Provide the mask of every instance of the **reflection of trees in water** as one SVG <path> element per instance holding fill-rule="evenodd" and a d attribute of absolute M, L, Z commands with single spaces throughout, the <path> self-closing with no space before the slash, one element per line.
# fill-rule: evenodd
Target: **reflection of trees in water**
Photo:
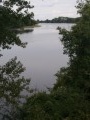
<path fill-rule="evenodd" d="M 23 73 L 25 69 L 19 60 L 18 62 L 16 57 L 12 59 L 4 65 L 2 66 L 0 66 L 0 119 L 2 119 L 6 120 L 6 118 L 12 120 L 17 119 L 16 116 L 19 116 L 15 114 L 18 113 L 19 113 L 18 110 L 20 104 L 20 100 L 21 98 L 25 98 L 27 96 L 21 95 L 22 91 L 27 90 L 29 93 L 30 91 L 29 87 L 30 79 L 26 79 L 22 76 L 21 75 L 22 71 Z M 28 9 L 32 7 L 29 2 L 22 0 L 18 0 L 12 1 L 14 0 L 4 1 L 4 6 L 0 6 L 0 46 L 1 50 L 6 49 L 11 49 L 12 45 L 16 44 L 17 45 L 23 47 L 27 46 L 26 45 L 26 43 L 22 43 L 21 41 L 15 32 L 16 31 L 12 31 L 12 29 L 17 28 L 21 28 L 23 25 L 23 27 L 26 25 L 31 25 L 31 22 L 33 17 L 33 13 L 28 13 Z M 13 11 L 13 6 L 16 5 L 17 2 L 17 6 L 18 6 L 16 11 Z M 22 11 L 24 8 L 24 13 L 22 13 Z"/>

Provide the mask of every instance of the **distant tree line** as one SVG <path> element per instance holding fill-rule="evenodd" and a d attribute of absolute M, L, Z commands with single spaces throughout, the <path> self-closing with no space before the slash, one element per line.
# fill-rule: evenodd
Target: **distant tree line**
<path fill-rule="evenodd" d="M 55 18 L 51 20 L 48 19 L 44 20 L 38 20 L 38 22 L 43 23 L 77 23 L 75 22 L 79 21 L 80 18 L 75 18 L 63 17 L 57 17 L 59 18 Z"/>

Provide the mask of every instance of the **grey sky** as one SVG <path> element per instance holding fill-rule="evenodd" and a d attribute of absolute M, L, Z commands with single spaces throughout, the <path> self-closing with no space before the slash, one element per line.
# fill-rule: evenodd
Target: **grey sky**
<path fill-rule="evenodd" d="M 65 16 L 70 17 L 77 17 L 77 9 L 75 8 L 76 2 L 78 0 L 29 0 L 31 1 L 31 5 L 34 5 L 34 8 L 31 10 L 29 11 L 33 11 L 35 15 L 35 19 L 42 19 L 40 20 L 47 19 L 51 19 L 55 17 L 63 16 L 67 17 Z"/>

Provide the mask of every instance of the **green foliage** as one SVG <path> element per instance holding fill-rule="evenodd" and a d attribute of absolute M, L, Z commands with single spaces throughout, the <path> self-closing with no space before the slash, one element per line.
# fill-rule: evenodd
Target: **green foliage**
<path fill-rule="evenodd" d="M 60 34 L 63 34 L 63 38 L 61 40 L 64 46 L 64 54 L 68 54 L 68 55 L 70 59 L 69 63 L 69 67 L 67 68 L 62 69 L 56 74 L 57 78 L 57 82 L 54 87 L 55 90 L 59 88 L 64 87 L 68 89 L 66 90 L 72 89 L 70 90 L 74 90 L 74 93 L 78 93 L 79 94 L 78 98 L 83 96 L 83 98 L 81 98 L 81 103 L 80 101 L 79 106 L 83 105 L 84 110 L 82 113 L 82 107 L 80 109 L 76 109 L 80 111 L 81 111 L 81 115 L 84 115 L 83 118 L 79 118 L 79 119 L 83 119 L 84 118 L 86 120 L 90 119 L 90 109 L 89 111 L 90 103 L 90 1 L 87 0 L 82 3 L 78 3 L 80 4 L 76 7 L 80 10 L 77 11 L 79 12 L 81 16 L 80 20 L 76 25 L 72 27 L 71 31 L 68 31 L 64 29 L 60 29 Z M 78 105 L 78 101 L 75 101 L 75 104 Z M 78 120 L 78 115 L 77 118 Z"/>
<path fill-rule="evenodd" d="M 80 18 L 75 18 L 63 17 L 57 17 L 59 18 L 55 18 L 51 20 L 45 19 L 47 20 L 42 21 L 38 21 L 38 22 L 43 23 L 74 23 L 78 22 Z"/>
<path fill-rule="evenodd" d="M 17 11 L 18 12 L 19 12 L 23 9 L 26 8 L 26 9 L 35 7 L 30 5 L 30 0 L 29 2 L 25 0 L 8 0 L 10 1 L 5 0 L 4 3 L 5 6 L 9 8 L 11 8 L 15 6 L 13 5 L 18 6 Z M 26 11 L 25 9 L 24 13 Z"/>
<path fill-rule="evenodd" d="M 70 75 L 73 81 L 73 86 L 78 87 L 81 89 L 81 88 L 85 91 L 89 91 L 90 87 L 88 84 L 89 84 L 90 78 L 90 49 L 90 20 L 89 21 L 90 15 L 90 4 L 89 0 L 88 3 L 86 0 L 86 3 L 79 4 L 83 6 L 79 11 L 81 15 L 81 18 L 79 22 L 73 27 L 72 27 L 71 31 L 68 31 L 63 29 L 63 31 L 61 28 L 60 33 L 64 35 L 63 36 L 62 40 L 61 40 L 64 46 L 64 52 L 66 55 L 67 53 L 70 58 L 69 65 L 70 65 L 68 69 L 69 70 L 68 75 L 69 77 Z M 86 18 L 84 14 L 86 14 L 88 17 L 88 19 Z M 84 5 L 81 4 L 86 4 Z"/>
<path fill-rule="evenodd" d="M 25 112 L 23 115 L 23 119 L 26 120 L 51 120 L 54 119 L 52 120 L 56 119 L 54 117 L 55 112 L 54 114 L 55 110 L 54 99 L 53 100 L 51 96 L 46 94 L 47 93 L 39 93 L 37 94 L 36 94 L 27 100 L 27 103 L 25 104 L 23 109 Z"/>
<path fill-rule="evenodd" d="M 0 102 L 1 100 L 0 104 L 1 103 L 0 108 L 0 112 L 4 118 L 6 115 L 10 117 L 11 112 L 12 113 L 16 114 L 15 113 L 16 106 L 17 108 L 20 103 L 20 99 L 23 98 L 24 100 L 25 95 L 21 94 L 24 90 L 25 91 L 29 92 L 30 88 L 29 87 L 30 83 L 30 79 L 26 79 L 22 76 L 21 75 L 22 71 L 23 73 L 25 69 L 19 60 L 17 63 L 17 58 L 15 57 L 16 58 L 12 59 L 3 66 L 0 66 Z M 2 113 L 3 109 L 5 109 L 4 114 Z M 14 119 L 14 116 L 11 116 L 11 118 L 13 117 Z M 7 112 L 9 111 L 10 113 Z"/>
<path fill-rule="evenodd" d="M 21 90 L 22 92 L 24 88 L 25 90 L 26 84 L 28 85 L 30 81 L 30 80 L 23 78 L 25 77 L 20 77 L 20 75 L 23 71 L 24 73 L 25 68 L 23 66 L 20 62 L 19 60 L 17 63 L 16 59 L 17 60 L 16 56 L 15 58 L 10 60 L 10 61 L 6 63 L 6 65 L 0 67 L 0 89 L 1 87 L 0 92 L 0 97 L 4 97 L 9 101 L 11 102 L 12 100 L 12 102 L 16 100 L 14 99 L 18 96 L 19 97 Z"/>
<path fill-rule="evenodd" d="M 90 103 L 89 105 L 87 101 L 84 101 L 84 97 L 82 93 L 80 96 L 80 94 L 74 91 L 65 89 L 66 88 L 60 88 L 56 90 L 55 90 L 49 94 L 44 93 L 40 93 L 36 94 L 28 99 L 27 98 L 27 103 L 24 105 L 23 110 L 23 117 L 22 115 L 23 120 L 65 120 L 63 119 L 72 120 L 89 120 L 90 115 L 86 113 L 89 111 Z"/>
<path fill-rule="evenodd" d="M 19 28 L 21 28 L 28 25 L 32 25 L 36 23 L 35 22 L 33 19 L 34 14 L 33 13 L 29 13 L 28 10 L 29 9 L 33 7 L 34 6 L 30 6 L 30 2 L 29 2 L 22 0 L 11 0 L 7 1 L 4 1 L 4 6 L 0 6 L 0 47 L 4 49 L 7 48 L 7 49 L 12 47 L 10 46 L 15 44 L 19 46 L 25 47 L 26 45 L 26 43 L 22 43 L 18 36 L 17 35 L 14 31 L 14 29 Z M 13 10 L 14 5 L 15 6 L 17 6 L 17 9 L 15 10 Z"/>

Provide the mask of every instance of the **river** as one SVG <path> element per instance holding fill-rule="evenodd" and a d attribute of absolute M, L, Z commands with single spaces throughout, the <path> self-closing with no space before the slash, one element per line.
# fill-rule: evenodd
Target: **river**
<path fill-rule="evenodd" d="M 56 24 L 52 23 L 52 24 L 43 23 L 39 25 L 42 27 L 38 27 L 34 28 L 34 31 L 29 33 L 26 33 L 19 35 L 21 40 L 28 43 L 26 47 L 27 48 L 22 48 L 15 45 L 9 50 L 4 50 L 2 51 L 3 57 L 0 58 L 0 64 L 4 64 L 9 60 L 14 57 L 17 56 L 18 60 L 20 60 L 22 64 L 26 67 L 26 71 L 22 74 L 27 78 L 31 78 L 31 87 L 35 88 L 38 90 L 46 90 L 48 86 L 49 87 L 52 87 L 55 82 L 56 82 L 54 74 L 62 67 L 67 66 L 68 58 L 66 55 L 63 55 L 63 46 L 60 41 L 61 36 L 56 28 L 59 26 L 63 28 L 65 28 L 69 30 L 71 28 L 72 24 Z"/>

